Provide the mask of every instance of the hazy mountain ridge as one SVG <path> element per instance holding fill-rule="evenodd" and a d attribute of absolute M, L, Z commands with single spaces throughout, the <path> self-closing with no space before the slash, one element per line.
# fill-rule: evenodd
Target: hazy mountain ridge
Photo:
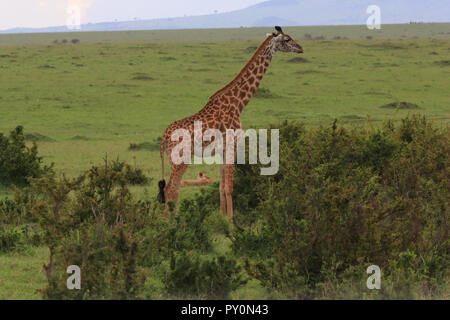
<path fill-rule="evenodd" d="M 368 17 L 366 10 L 368 6 L 374 4 L 374 0 L 318 0 L 314 1 L 308 0 L 271 0 L 251 6 L 247 8 L 226 13 L 161 19 L 95 23 L 82 25 L 81 30 L 74 31 L 99 31 L 132 30 L 175 29 L 210 28 L 225 28 L 248 27 L 282 25 L 289 26 L 300 25 L 332 25 L 365 24 Z M 420 22 L 450 22 L 450 6 L 447 0 L 377 0 L 376 4 L 381 8 L 381 22 L 385 24 L 406 23 L 411 21 Z M 66 26 L 34 29 L 30 28 L 18 28 L 0 31 L 2 33 L 45 32 L 59 32 L 70 31 Z"/>

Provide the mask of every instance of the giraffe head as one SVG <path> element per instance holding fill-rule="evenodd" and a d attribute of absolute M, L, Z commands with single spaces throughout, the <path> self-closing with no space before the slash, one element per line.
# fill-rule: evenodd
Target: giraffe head
<path fill-rule="evenodd" d="M 275 47 L 275 51 L 287 52 L 302 53 L 303 53 L 303 48 L 298 44 L 288 35 L 283 32 L 281 27 L 277 26 L 275 28 L 277 32 L 273 34 L 273 42 Z"/>

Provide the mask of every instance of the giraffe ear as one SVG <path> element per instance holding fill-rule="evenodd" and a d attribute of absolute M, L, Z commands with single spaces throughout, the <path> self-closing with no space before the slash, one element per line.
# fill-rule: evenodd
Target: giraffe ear
<path fill-rule="evenodd" d="M 283 36 L 283 34 L 279 34 L 279 35 L 274 34 L 273 33 L 274 37 L 273 39 L 278 42 L 280 42 L 282 40 Z"/>
<path fill-rule="evenodd" d="M 272 35 L 273 35 L 275 34 L 267 33 L 266 36 L 266 38 Z"/>

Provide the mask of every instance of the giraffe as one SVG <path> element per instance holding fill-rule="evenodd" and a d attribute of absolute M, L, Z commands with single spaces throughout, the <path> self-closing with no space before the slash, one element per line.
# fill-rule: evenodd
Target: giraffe
<path fill-rule="evenodd" d="M 190 133 L 192 144 L 194 140 L 194 122 L 202 120 L 202 133 L 208 129 L 218 129 L 225 137 L 226 129 L 243 129 L 240 120 L 240 115 L 256 91 L 276 51 L 286 52 L 303 53 L 303 49 L 288 35 L 284 33 L 281 27 L 275 26 L 276 32 L 269 34 L 237 76 L 229 83 L 210 97 L 203 109 L 193 115 L 171 123 L 162 135 L 160 147 L 160 153 L 162 165 L 162 179 L 159 184 L 161 202 L 172 201 L 176 203 L 182 177 L 187 168 L 188 164 L 175 164 L 171 159 L 172 149 L 180 142 L 171 140 L 172 133 L 178 129 L 186 129 Z M 231 220 L 233 216 L 232 196 L 234 164 L 223 163 L 220 169 L 220 211 Z M 166 186 L 164 174 L 164 149 L 170 161 L 170 177 Z M 193 148 L 191 148 L 191 158 L 193 155 Z"/>

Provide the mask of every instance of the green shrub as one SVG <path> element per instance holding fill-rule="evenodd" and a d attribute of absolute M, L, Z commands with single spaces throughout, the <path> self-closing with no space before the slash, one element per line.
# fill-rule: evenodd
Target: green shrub
<path fill-rule="evenodd" d="M 68 179 L 64 176 L 58 179 L 52 174 L 32 181 L 32 190 L 41 200 L 33 206 L 32 213 L 38 220 L 43 232 L 42 242 L 49 248 L 50 255 L 49 262 L 43 267 L 49 284 L 42 292 L 44 298 L 53 299 L 132 299 L 142 297 L 145 278 L 142 263 L 148 254 L 144 249 L 159 247 L 160 242 L 151 247 L 145 245 L 145 227 L 150 224 L 148 219 L 157 215 L 148 213 L 159 208 L 148 203 L 133 201 L 127 186 L 129 182 L 125 166 L 117 162 L 113 162 L 101 167 L 93 167 L 78 178 Z M 66 270 L 69 265 L 78 265 L 82 272 L 82 290 L 67 290 L 66 285 L 67 274 Z"/>
<path fill-rule="evenodd" d="M 448 296 L 449 266 L 449 173 L 450 149 L 448 128 L 435 128 L 426 118 L 414 115 L 403 119 L 398 125 L 389 120 L 379 128 L 343 128 L 334 122 L 328 126 L 306 130 L 302 123 L 284 122 L 277 126 L 280 130 L 280 170 L 275 176 L 261 176 L 259 165 L 236 165 L 233 196 L 235 213 L 232 227 L 219 215 L 219 183 L 205 187 L 194 198 L 177 203 L 176 213 L 171 205 L 167 212 L 157 201 L 133 199 L 128 187 L 143 176 L 141 171 L 117 160 L 93 167 L 78 178 L 71 179 L 48 172 L 31 180 L 30 186 L 16 190 L 15 197 L 0 202 L 0 252 L 23 250 L 29 246 L 46 245 L 49 249 L 49 260 L 44 269 L 48 282 L 42 293 L 46 299 L 133 299 L 154 297 L 145 281 L 150 275 L 152 284 L 159 283 L 159 296 L 166 293 L 174 298 L 229 298 L 231 292 L 245 283 L 247 275 L 257 280 L 275 297 L 318 299 L 323 298 L 380 299 L 429 298 Z M 373 264 L 380 265 L 382 272 L 382 289 L 369 291 L 366 287 L 366 268 Z M 82 274 L 82 290 L 66 289 L 68 265 L 80 265 Z M 231 251 L 225 255 L 214 250 L 214 239 L 224 235 L 231 239 Z"/>
<path fill-rule="evenodd" d="M 236 227 L 231 237 L 234 253 L 249 257 L 246 266 L 247 272 L 268 288 L 277 289 L 294 298 L 311 298 L 318 294 L 318 289 L 345 279 L 352 283 L 361 281 L 348 279 L 351 270 L 362 270 L 373 263 L 380 266 L 391 286 L 414 282 L 422 277 L 435 279 L 433 283 L 448 281 L 448 275 L 441 270 L 448 270 L 449 236 L 449 169 L 450 149 L 448 129 L 435 129 L 423 116 L 409 116 L 397 126 L 388 121 L 381 129 L 339 128 L 336 123 L 307 132 L 300 126 L 290 123 L 280 124 L 280 169 L 277 175 L 263 179 L 254 177 L 259 168 L 243 166 L 236 171 L 235 189 L 239 191 L 237 205 L 251 212 L 236 210 L 235 219 Z M 404 259 L 404 252 L 415 256 L 414 273 L 405 279 L 395 278 L 396 274 L 411 274 L 398 259 Z M 381 292 L 379 297 L 410 297 L 408 293 L 419 290 L 414 285 L 400 293 L 387 287 Z M 442 288 L 427 280 L 428 295 L 442 294 Z M 330 267 L 334 273 L 325 272 Z"/>
<path fill-rule="evenodd" d="M 241 269 L 238 265 L 236 259 L 221 255 L 217 257 L 210 258 L 200 254 L 195 251 L 181 251 L 173 254 L 170 261 L 170 267 L 166 272 L 164 279 L 165 285 L 170 294 L 178 296 L 192 296 L 213 299 L 223 299 L 229 297 L 229 293 L 245 283 L 241 274 Z"/>
<path fill-rule="evenodd" d="M 98 221 L 98 223 L 86 225 L 76 230 L 71 230 L 51 252 L 54 257 L 54 262 L 50 261 L 45 267 L 49 286 L 42 291 L 44 298 L 51 299 L 132 299 L 141 298 L 145 280 L 143 268 L 138 265 L 139 238 L 122 226 L 109 226 Z M 80 290 L 68 290 L 66 286 L 67 275 L 66 270 L 69 265 L 75 265 L 80 266 L 82 281 Z"/>
<path fill-rule="evenodd" d="M 133 167 L 128 164 L 117 159 L 117 160 L 111 162 L 112 168 L 112 170 L 118 172 L 124 172 L 127 183 L 131 185 L 145 185 L 152 181 L 151 180 L 151 179 L 146 176 L 145 175 L 141 169 L 137 167 Z"/>
<path fill-rule="evenodd" d="M 212 248 L 211 234 L 208 229 L 209 217 L 214 206 L 209 195 L 212 191 L 201 192 L 195 199 L 183 201 L 177 209 L 177 214 L 162 211 L 163 206 L 155 201 L 134 201 L 127 187 L 130 183 L 126 164 L 115 161 L 105 162 L 105 166 L 95 166 L 76 179 L 67 179 L 64 175 L 58 179 L 53 175 L 48 175 L 41 178 L 32 180 L 31 191 L 40 201 L 36 202 L 31 210 L 43 231 L 42 243 L 49 247 L 50 255 L 49 262 L 43 267 L 49 284 L 42 292 L 44 298 L 53 299 L 133 299 L 147 297 L 144 290 L 144 266 L 158 269 L 163 262 L 187 250 L 205 254 Z M 231 261 L 221 259 L 202 262 L 197 269 L 197 277 L 213 277 L 212 281 L 219 281 L 225 291 L 232 283 L 220 278 L 218 274 L 225 268 L 230 275 Z M 78 265 L 82 273 L 82 290 L 67 290 L 66 285 L 67 274 L 65 269 L 70 265 Z M 199 292 L 203 292 L 207 289 L 198 287 Z"/>
<path fill-rule="evenodd" d="M 14 196 L 12 200 L 8 199 L 0 200 L 0 224 L 8 224 L 17 226 L 28 223 L 33 223 L 38 222 L 33 217 L 30 212 L 32 207 L 37 201 L 35 195 L 30 191 L 29 187 L 24 187 L 22 188 L 14 188 Z"/>
<path fill-rule="evenodd" d="M 25 139 L 22 126 L 18 126 L 15 130 L 11 131 L 9 137 L 7 137 L 0 133 L 0 184 L 8 185 L 13 184 L 22 185 L 27 184 L 27 179 L 40 177 L 43 173 L 51 171 L 52 166 L 48 167 L 46 166 L 42 167 L 42 158 L 38 156 L 37 145 L 33 142 L 32 147 L 26 146 Z"/>
<path fill-rule="evenodd" d="M 205 222 L 208 216 L 211 212 L 204 207 L 199 205 L 193 200 L 183 200 L 179 206 L 177 213 L 174 217 L 173 225 L 169 229 L 168 233 L 169 247 L 173 250 L 177 251 L 188 250 L 197 250 L 205 252 L 212 248 L 212 244 L 210 238 L 210 233 Z"/>
<path fill-rule="evenodd" d="M 28 225 L 26 224 L 18 227 L 9 225 L 0 225 L 0 253 L 7 253 L 13 251 L 22 251 L 26 249 L 31 246 L 37 246 L 41 245 L 43 236 L 42 232 L 39 228 L 34 225 Z"/>
<path fill-rule="evenodd" d="M 9 229 L 9 230 L 4 227 L 3 226 L 0 230 L 0 252 L 5 253 L 11 251 L 15 249 L 21 245 L 22 235 L 21 231 L 16 229 Z"/>

